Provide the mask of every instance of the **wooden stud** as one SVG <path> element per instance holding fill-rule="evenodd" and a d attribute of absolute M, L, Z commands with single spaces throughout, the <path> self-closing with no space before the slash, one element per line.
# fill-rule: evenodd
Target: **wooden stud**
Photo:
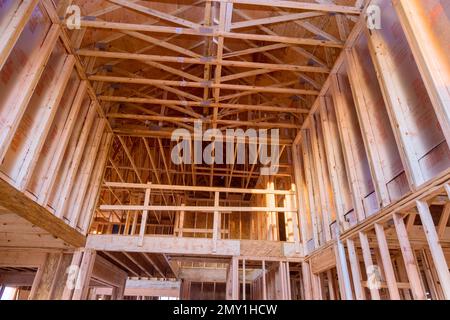
<path fill-rule="evenodd" d="M 0 70 L 2 69 L 13 48 L 25 26 L 31 16 L 34 9 L 39 1 L 37 0 L 23 0 L 16 9 L 10 19 L 6 29 L 2 30 L 2 33 L 0 37 Z"/>
<path fill-rule="evenodd" d="M 58 26 L 53 25 L 47 35 L 43 45 L 39 49 L 39 53 L 35 61 L 34 60 L 28 71 L 25 78 L 23 79 L 23 83 L 19 84 L 21 89 L 18 93 L 14 100 L 15 104 L 11 109 L 11 111 L 8 115 L 7 119 L 5 119 L 0 131 L 0 160 L 3 160 L 10 145 L 24 113 L 47 63 L 60 34 Z"/>
<path fill-rule="evenodd" d="M 448 61 L 444 60 L 447 55 L 444 50 L 436 40 L 429 25 L 426 20 L 431 18 L 425 18 L 425 13 L 423 9 L 423 5 L 417 1 L 394 0 L 393 4 L 411 48 L 413 54 L 427 90 L 434 107 L 438 120 L 441 126 L 447 142 L 450 148 L 450 112 L 448 106 L 450 103 L 450 76 L 447 71 L 449 66 Z"/>
<path fill-rule="evenodd" d="M 439 278 L 442 289 L 444 293 L 445 299 L 450 299 L 450 274 L 448 266 L 442 248 L 440 244 L 435 225 L 434 224 L 429 207 L 427 203 L 423 201 L 416 201 L 417 208 L 422 222 L 422 224 L 433 260 L 435 267 L 436 272 Z"/>
<path fill-rule="evenodd" d="M 366 274 L 368 279 L 370 275 L 368 274 L 369 268 L 373 268 L 374 264 L 372 259 L 372 255 L 368 239 L 367 234 L 363 232 L 359 232 L 359 237 L 363 255 L 364 263 L 366 270 Z M 369 289 L 371 294 L 371 299 L 374 300 L 380 300 L 380 294 L 378 289 L 370 285 Z"/>
<path fill-rule="evenodd" d="M 396 229 L 398 240 L 399 241 L 403 259 L 413 295 L 415 300 L 426 300 L 426 295 L 422 287 L 419 272 L 416 263 L 412 248 L 409 240 L 407 231 L 402 216 L 396 213 L 393 216 L 394 224 Z"/>
<path fill-rule="evenodd" d="M 390 299 L 393 300 L 401 300 L 398 288 L 397 281 L 395 276 L 391 258 L 385 234 L 384 227 L 376 222 L 375 226 L 375 230 L 376 234 L 382 262 L 387 283 L 389 291 Z"/>
<path fill-rule="evenodd" d="M 143 245 L 144 238 L 146 230 L 148 215 L 148 210 L 143 210 L 141 221 L 139 236 L 140 236 L 139 243 L 138 245 L 141 246 Z M 148 187 L 145 192 L 144 206 L 148 206 L 150 203 L 151 183 L 148 183 Z"/>
<path fill-rule="evenodd" d="M 356 251 L 355 245 L 353 240 L 349 239 L 347 239 L 346 244 L 347 242 L 347 247 L 349 258 L 352 275 L 355 294 L 355 298 L 358 300 L 366 300 L 364 289 L 361 284 L 362 282 L 360 267 L 360 265 L 358 255 Z"/>

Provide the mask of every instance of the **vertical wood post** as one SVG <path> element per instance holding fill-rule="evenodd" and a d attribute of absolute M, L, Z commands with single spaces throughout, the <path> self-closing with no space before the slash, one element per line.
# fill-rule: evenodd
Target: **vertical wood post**
<path fill-rule="evenodd" d="M 232 278 L 232 300 L 238 300 L 239 298 L 239 261 L 238 257 L 233 257 L 232 260 L 231 276 Z"/>
<path fill-rule="evenodd" d="M 304 261 L 303 263 L 302 261 L 302 274 L 303 284 L 305 296 L 305 300 L 312 300 L 312 288 L 310 272 L 310 267 L 309 262 Z"/>
<path fill-rule="evenodd" d="M 423 201 L 416 201 L 416 203 L 430 250 L 434 263 L 437 275 L 438 275 L 445 299 L 450 300 L 450 277 L 449 268 L 446 261 L 442 248 L 440 244 L 435 225 L 434 224 L 429 207 L 427 203 Z"/>
<path fill-rule="evenodd" d="M 299 223 L 301 232 L 299 235 L 299 240 L 303 246 L 303 254 L 306 255 L 307 253 L 307 248 L 306 244 L 307 240 L 306 221 L 305 217 L 306 211 L 306 206 L 301 188 L 300 188 L 302 181 L 301 162 L 299 149 L 297 145 L 293 145 L 292 149 L 292 153 L 294 170 L 294 178 L 296 187 L 295 189 L 296 193 L 296 197 L 297 211 L 296 217 L 298 216 L 299 220 L 296 221 Z"/>
<path fill-rule="evenodd" d="M 90 279 L 91 279 L 92 272 L 95 261 L 96 254 L 95 250 L 85 249 L 79 270 L 78 275 L 77 281 L 75 289 L 73 293 L 72 300 L 86 300 L 88 295 Z"/>
<path fill-rule="evenodd" d="M 286 300 L 291 300 L 292 298 L 292 290 L 291 285 L 290 272 L 289 261 L 286 261 L 285 264 L 286 273 L 287 291 L 287 295 Z"/>
<path fill-rule="evenodd" d="M 184 220 L 185 215 L 185 211 L 183 209 L 181 212 L 180 210 L 179 226 L 178 233 L 178 237 L 183 237 Z M 184 202 L 181 206 L 185 206 Z"/>
<path fill-rule="evenodd" d="M 426 295 L 421 284 L 419 272 L 416 263 L 412 248 L 411 247 L 406 228 L 402 216 L 394 212 L 393 219 L 399 243 L 406 271 L 410 284 L 412 293 L 415 300 L 426 300 Z"/>
<path fill-rule="evenodd" d="M 437 42 L 425 20 L 425 13 L 420 6 L 421 1 L 411 0 L 393 0 L 394 6 L 415 59 L 431 101 L 435 110 L 439 122 L 441 126 L 448 145 L 450 146 L 450 110 L 448 106 L 450 105 L 450 75 L 446 66 L 449 67 L 448 52 L 445 52 L 446 49 Z"/>
<path fill-rule="evenodd" d="M 369 268 L 372 268 L 374 265 L 372 257 L 372 255 L 369 243 L 366 233 L 362 232 L 359 232 L 359 237 L 363 255 L 364 264 L 366 269 L 366 273 L 368 281 L 369 283 L 370 277 L 369 273 Z M 376 287 L 369 286 L 372 301 L 373 300 L 380 300 L 380 298 L 379 289 L 375 288 Z"/>
<path fill-rule="evenodd" d="M 242 262 L 242 281 L 243 285 L 242 296 L 242 300 L 246 300 L 246 272 L 245 259 L 243 259 Z"/>
<path fill-rule="evenodd" d="M 394 271 L 390 254 L 383 226 L 377 223 L 375 225 L 375 230 L 382 261 L 383 266 L 386 279 L 391 300 L 401 300 L 398 288 L 397 282 Z"/>
<path fill-rule="evenodd" d="M 143 246 L 148 216 L 148 210 L 144 209 L 143 212 L 141 220 L 140 230 L 139 237 L 139 241 L 138 246 Z M 147 183 L 148 187 L 145 191 L 144 206 L 149 206 L 150 202 L 151 187 L 151 183 Z"/>
<path fill-rule="evenodd" d="M 347 239 L 347 246 L 350 264 L 351 269 L 352 273 L 353 281 L 355 292 L 355 298 L 358 300 L 366 300 L 364 289 L 362 286 L 362 283 L 360 267 L 358 256 L 355 248 L 354 241 L 350 239 Z"/>
<path fill-rule="evenodd" d="M 311 271 L 310 276 L 311 274 L 311 280 L 312 292 L 313 300 L 322 300 L 322 294 L 321 283 L 319 275 L 314 274 L 311 269 Z"/>
<path fill-rule="evenodd" d="M 262 262 L 262 276 L 263 296 L 263 300 L 267 300 L 267 295 L 266 278 L 266 267 L 264 259 Z"/>
<path fill-rule="evenodd" d="M 72 300 L 72 297 L 76 286 L 78 286 L 78 279 L 79 267 L 81 263 L 83 256 L 83 251 L 82 249 L 78 249 L 73 255 L 71 263 L 69 267 L 66 271 L 68 275 L 67 281 L 63 291 L 62 300 Z"/>
<path fill-rule="evenodd" d="M 345 250 L 344 246 L 339 239 L 334 247 L 336 258 L 336 265 L 338 273 L 339 284 L 342 298 L 342 300 L 353 300 L 353 296 L 348 268 L 346 259 Z"/>
<path fill-rule="evenodd" d="M 328 284 L 330 295 L 330 300 L 337 300 L 335 294 L 334 281 L 333 274 L 331 270 L 327 270 L 327 274 Z"/>
<path fill-rule="evenodd" d="M 213 236 L 212 234 L 213 242 L 213 252 L 217 252 L 217 240 L 220 239 L 220 221 L 221 215 L 219 211 L 215 209 L 214 213 L 213 222 Z M 215 193 L 214 203 L 214 207 L 217 209 L 220 205 L 220 194 L 217 190 Z"/>

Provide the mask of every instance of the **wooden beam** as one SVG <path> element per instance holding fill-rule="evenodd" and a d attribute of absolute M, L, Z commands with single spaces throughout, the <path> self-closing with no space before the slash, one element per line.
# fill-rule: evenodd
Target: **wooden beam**
<path fill-rule="evenodd" d="M 152 184 L 152 190 L 158 190 L 185 191 L 188 186 L 189 191 L 217 192 L 226 193 L 255 194 L 260 194 L 291 195 L 295 193 L 290 190 L 276 190 L 244 188 L 233 188 L 219 187 L 197 186 L 171 185 L 166 185 Z M 147 189 L 147 184 L 132 183 L 110 182 L 105 182 L 104 185 L 106 187 L 116 188 L 131 189 Z"/>
<path fill-rule="evenodd" d="M 216 37 L 222 37 L 232 39 L 244 39 L 257 41 L 276 42 L 292 44 L 298 45 L 321 46 L 327 47 L 342 48 L 343 44 L 341 42 L 337 42 L 325 40 L 321 40 L 301 38 L 278 36 L 271 36 L 255 34 L 249 34 L 229 32 L 224 32 L 216 31 L 212 28 L 208 30 L 199 30 L 186 28 L 176 27 L 157 26 L 125 23 L 98 21 L 93 21 L 81 20 L 81 28 L 111 29 L 116 30 L 123 30 L 158 33 L 179 34 L 199 36 Z"/>
<path fill-rule="evenodd" d="M 339 239 L 334 247 L 334 249 L 336 260 L 336 267 L 338 274 L 339 285 L 341 293 L 342 300 L 353 300 L 353 293 L 351 288 L 350 277 L 345 253 L 345 249 L 343 244 Z"/>
<path fill-rule="evenodd" d="M 271 44 L 271 45 L 252 47 L 254 48 L 245 49 L 238 51 L 234 51 L 224 54 L 223 58 L 226 59 L 233 57 L 239 56 L 243 56 L 261 52 L 266 52 L 272 50 L 284 49 L 285 48 L 292 47 L 292 45 L 286 44 Z"/>
<path fill-rule="evenodd" d="M 400 214 L 394 213 L 393 215 L 393 219 L 403 259 L 410 284 L 411 290 L 413 294 L 415 300 L 426 300 L 426 294 L 422 286 L 419 271 L 417 267 L 415 256 L 409 240 L 408 235 L 405 224 L 403 218 Z"/>
<path fill-rule="evenodd" d="M 390 298 L 392 300 L 401 300 L 395 275 L 389 250 L 388 245 L 385 234 L 384 227 L 376 222 L 375 226 L 375 230 L 382 261 L 384 272 L 388 286 Z"/>
<path fill-rule="evenodd" d="M 141 205 L 100 205 L 99 210 L 104 211 L 141 211 L 145 210 L 156 211 L 176 211 L 199 212 L 213 212 L 217 211 L 222 212 L 287 212 L 286 208 L 279 207 L 275 208 L 271 207 L 233 207 L 197 206 L 165 206 L 151 205 L 147 206 Z M 292 209 L 291 208 L 292 212 L 296 212 L 296 209 Z"/>
<path fill-rule="evenodd" d="M 217 244 L 217 240 L 220 239 L 220 231 L 221 227 L 220 224 L 221 219 L 221 215 L 219 211 L 214 211 L 213 226 L 213 251 L 216 251 Z M 220 193 L 216 191 L 215 193 L 214 202 L 214 207 L 219 207 L 219 199 Z"/>
<path fill-rule="evenodd" d="M 140 137 L 144 137 L 164 139 L 171 139 L 173 135 L 173 131 L 178 128 L 171 128 L 163 130 L 148 130 L 144 128 L 126 127 L 121 129 L 120 128 L 114 129 L 114 133 L 121 136 Z M 289 139 L 283 138 L 277 142 L 274 140 L 268 139 L 267 143 L 272 144 L 278 143 L 280 145 L 284 145 L 288 146 L 292 145 L 293 140 Z M 242 143 L 249 144 L 258 144 L 253 141 L 255 139 L 251 139 L 245 138 L 247 139 L 243 139 Z M 230 136 L 225 135 L 224 137 L 225 139 Z M 265 142 L 258 142 L 261 144 L 266 143 Z M 192 139 L 196 138 L 193 134 Z"/>
<path fill-rule="evenodd" d="M 146 15 L 149 15 L 158 19 L 159 19 L 171 22 L 175 24 L 184 26 L 190 28 L 194 29 L 202 27 L 199 24 L 180 18 L 170 14 L 153 9 L 146 6 L 141 5 L 134 3 L 130 1 L 122 0 L 108 0 L 108 1 L 116 4 L 121 6 L 121 7 L 130 9 Z"/>
<path fill-rule="evenodd" d="M 385 102 L 387 111 L 391 120 L 391 125 L 398 145 L 408 182 L 412 188 L 417 187 L 424 183 L 426 180 L 421 168 L 420 169 L 418 154 L 414 151 L 415 149 L 413 136 L 409 134 L 407 120 L 403 111 L 403 107 L 409 105 L 409 93 L 404 90 L 401 77 L 396 77 L 391 68 L 397 64 L 391 54 L 387 54 L 387 45 L 380 30 L 365 30 L 368 40 L 368 46 L 378 77 Z"/>
<path fill-rule="evenodd" d="M 152 277 L 152 275 L 146 267 L 135 257 L 130 253 L 128 252 L 123 252 L 124 255 L 131 261 L 141 269 L 147 276 Z M 138 253 L 133 253 L 136 254 L 140 254 Z M 144 254 L 146 253 L 141 253 Z"/>
<path fill-rule="evenodd" d="M 240 287 L 239 278 L 239 261 L 238 257 L 232 257 L 231 265 L 231 272 L 232 282 L 231 280 L 232 286 L 232 295 L 231 299 L 234 300 L 239 300 L 239 285 Z"/>
<path fill-rule="evenodd" d="M 89 288 L 89 284 L 91 279 L 93 267 L 95 262 L 96 256 L 95 250 L 83 249 L 83 255 L 77 276 L 76 284 L 73 293 L 72 300 L 87 300 Z"/>
<path fill-rule="evenodd" d="M 195 101 L 175 100 L 170 100 L 147 98 L 134 98 L 115 96 L 100 96 L 97 98 L 101 101 L 110 102 L 124 102 L 144 104 L 166 105 L 173 106 L 192 107 L 213 108 L 239 110 L 251 110 L 267 112 L 276 112 L 280 113 L 282 112 L 293 113 L 297 114 L 298 113 L 307 114 L 310 110 L 301 108 L 265 105 L 232 104 L 222 103 L 216 103 L 208 101 L 199 102 Z M 222 80 L 225 78 L 227 77 L 223 77 Z"/>
<path fill-rule="evenodd" d="M 242 61 L 224 60 L 220 61 L 213 58 L 196 58 L 180 57 L 131 53 L 116 52 L 108 51 L 98 51 L 85 49 L 77 50 L 77 55 L 84 56 L 115 59 L 163 62 L 183 64 L 218 65 L 233 67 L 274 70 L 285 71 L 293 71 L 315 73 L 328 73 L 329 69 L 325 67 L 302 66 L 298 65 L 286 64 L 281 63 L 277 64 Z"/>
<path fill-rule="evenodd" d="M 317 64 L 326 68 L 327 64 L 313 54 L 306 50 L 300 47 L 296 46 L 291 46 L 292 50 L 308 59 L 313 61 Z M 259 24 L 258 28 L 265 33 L 271 36 L 278 36 L 278 34 L 269 28 Z M 267 52 L 263 52 L 263 55 L 275 62 L 279 63 L 283 63 L 281 59 Z M 242 18 L 248 20 L 252 18 L 241 10 L 235 10 L 236 14 Z M 318 83 L 308 77 L 304 76 L 300 74 L 300 77 L 304 79 L 314 86 Z M 252 48 L 259 47 L 258 45 L 248 40 L 243 41 L 252 47 Z"/>
<path fill-rule="evenodd" d="M 71 266 L 72 266 L 68 271 L 68 275 L 72 281 L 67 285 L 64 288 L 64 290 L 62 296 L 62 300 L 72 300 L 72 298 L 76 285 L 80 289 L 78 280 L 79 272 L 79 267 L 82 261 L 84 253 L 82 249 L 77 249 L 74 253 L 72 257 Z"/>
<path fill-rule="evenodd" d="M 217 240 L 217 251 L 213 253 L 213 245 L 211 239 L 191 238 L 183 238 L 163 236 L 145 236 L 142 247 L 138 245 L 139 240 L 139 236 L 103 235 L 89 235 L 87 240 L 86 247 L 101 251 L 112 251 L 119 252 L 123 251 L 130 252 L 141 252 L 169 254 L 192 255 L 204 255 L 227 256 L 240 255 L 240 240 Z"/>
<path fill-rule="evenodd" d="M 37 0 L 22 0 L 19 4 L 9 18 L 7 15 L 6 19 L 10 19 L 5 29 L 3 29 L 0 38 L 0 70 L 2 69 L 10 54 L 15 44 L 19 38 L 24 28 L 28 22 L 34 9 L 39 1 Z M 4 19 L 6 17 L 1 17 Z"/>
<path fill-rule="evenodd" d="M 265 18 L 249 20 L 245 21 L 232 23 L 230 27 L 232 30 L 235 29 L 250 27 L 255 26 L 285 22 L 288 22 L 293 20 L 297 20 L 313 18 L 325 15 L 324 13 L 318 12 L 301 12 L 303 13 L 298 13 L 282 15 Z"/>
<path fill-rule="evenodd" d="M 450 76 L 448 70 L 449 65 L 448 54 L 443 42 L 438 42 L 435 32 L 432 28 L 432 24 L 435 23 L 433 18 L 426 15 L 423 5 L 420 1 L 396 0 L 393 3 L 413 54 L 432 103 L 448 145 L 450 146 L 450 112 L 448 107 L 450 103 Z M 444 17 L 448 21 L 448 17 Z"/>
<path fill-rule="evenodd" d="M 355 245 L 353 240 L 349 239 L 347 239 L 347 247 L 352 274 L 353 282 L 355 293 L 355 298 L 358 300 L 366 300 L 364 289 L 362 287 L 362 280 L 358 255 L 356 251 Z"/>
<path fill-rule="evenodd" d="M 121 136 L 117 136 L 117 137 L 119 140 L 121 145 L 124 150 L 127 157 L 130 162 L 137 177 L 140 182 L 143 183 L 140 172 L 138 170 L 133 157 L 128 148 L 124 140 Z"/>
<path fill-rule="evenodd" d="M 419 212 L 420 217 L 422 224 L 427 240 L 431 254 L 435 267 L 444 295 L 447 300 L 450 299 L 450 275 L 449 268 L 438 237 L 435 225 L 434 224 L 429 207 L 427 203 L 423 201 L 416 201 L 417 208 Z"/>
<path fill-rule="evenodd" d="M 83 247 L 85 243 L 86 239 L 83 235 L 52 214 L 45 208 L 38 204 L 0 178 L 0 206 L 4 207 L 35 225 L 45 230 L 55 237 L 59 238 L 75 247 Z"/>
<path fill-rule="evenodd" d="M 70 141 L 71 134 L 76 124 L 82 105 L 84 99 L 86 94 L 86 85 L 87 81 L 82 81 L 79 86 L 75 97 L 72 104 L 71 110 L 68 116 L 62 132 L 60 138 L 58 145 L 54 153 L 54 156 L 50 165 L 47 171 L 46 178 L 39 192 L 37 202 L 42 205 L 47 203 L 55 181 L 57 177 L 57 173 L 62 163 L 64 154 Z"/>
<path fill-rule="evenodd" d="M 67 209 L 69 203 L 71 192 L 76 181 L 77 174 L 82 161 L 84 152 L 87 144 L 88 144 L 89 135 L 92 127 L 94 123 L 94 119 L 96 115 L 96 111 L 95 106 L 91 103 L 86 117 L 77 143 L 75 148 L 70 166 L 66 174 L 62 189 L 60 193 L 55 215 L 60 218 L 63 217 Z"/>
<path fill-rule="evenodd" d="M 143 210 L 143 214 L 142 214 L 140 230 L 139 237 L 140 235 L 139 245 L 142 246 L 143 244 L 145 234 L 146 230 L 148 214 L 148 210 Z M 149 206 L 150 202 L 151 182 L 150 184 L 149 182 L 148 187 L 145 191 L 144 206 Z"/>
<path fill-rule="evenodd" d="M 78 193 L 73 204 L 70 209 L 70 212 L 68 216 L 71 226 L 75 228 L 80 220 L 80 215 L 83 205 L 88 187 L 92 177 L 92 173 L 94 168 L 102 139 L 104 135 L 104 131 L 106 124 L 106 120 L 100 117 L 95 129 L 94 133 L 90 138 L 91 143 L 90 148 L 87 149 L 84 156 L 84 162 L 80 169 L 78 173 L 79 182 L 76 192 Z M 81 224 L 84 224 L 83 220 Z"/>
<path fill-rule="evenodd" d="M 218 88 L 226 90 L 237 90 L 257 92 L 264 92 L 285 94 L 306 95 L 318 95 L 318 91 L 314 90 L 272 87 L 270 86 L 264 87 L 252 86 L 229 84 L 208 83 L 188 81 L 177 81 L 153 79 L 141 78 L 131 78 L 123 77 L 105 76 L 98 75 L 87 78 L 91 81 L 134 84 L 149 85 L 160 85 L 180 87 L 205 88 L 205 87 L 212 88 Z"/>
<path fill-rule="evenodd" d="M 263 292 L 262 297 L 263 300 L 267 300 L 267 283 L 266 276 L 267 278 L 266 264 L 264 260 L 262 262 L 262 288 Z"/>
<path fill-rule="evenodd" d="M 447 229 L 447 225 L 450 215 L 450 202 L 447 202 L 444 206 L 440 217 L 437 229 L 438 236 L 439 238 L 443 238 L 446 230 Z M 445 188 L 449 198 L 450 200 L 450 185 L 446 183 Z"/>
<path fill-rule="evenodd" d="M 52 124 L 65 89 L 69 81 L 75 62 L 75 58 L 70 54 L 66 59 L 60 72 L 60 76 L 56 82 L 53 93 L 45 102 L 47 107 L 40 117 L 40 124 L 33 133 L 34 134 L 34 138 L 29 147 L 27 154 L 23 160 L 23 164 L 16 180 L 16 184 L 20 190 L 24 190 L 27 185 L 36 166 L 38 161 L 38 157 L 43 147 Z"/>
<path fill-rule="evenodd" d="M 140 277 L 139 276 L 138 272 L 137 272 L 131 268 L 130 267 L 130 266 L 121 259 L 117 258 L 114 254 L 110 252 L 104 251 L 103 253 L 107 256 L 125 269 L 129 271 L 132 274 L 138 277 Z"/>
<path fill-rule="evenodd" d="M 139 33 L 140 32 L 122 30 L 121 32 L 123 35 L 127 35 L 154 45 L 149 46 L 137 51 L 136 53 L 142 53 L 148 51 L 156 46 L 158 46 L 193 58 L 199 58 L 202 56 L 194 52 L 189 48 L 184 48 L 171 43 L 168 41 L 179 36 L 176 34 L 164 39 L 160 39 L 152 37 L 147 34 Z M 116 65 L 122 61 L 118 60 L 113 62 L 114 63 L 108 62 L 105 66 Z"/>
<path fill-rule="evenodd" d="M 182 123 L 194 123 L 197 121 L 201 121 L 204 123 L 213 123 L 213 119 L 208 119 L 200 120 L 196 118 L 190 118 L 170 116 L 143 115 L 131 114 L 113 113 L 108 114 L 108 118 L 113 119 L 131 119 L 143 121 L 176 121 Z M 277 128 L 292 129 L 296 129 L 300 128 L 300 125 L 284 122 L 268 122 L 232 120 L 218 119 L 216 122 L 219 124 L 230 125 L 245 126 L 261 128 Z"/>
<path fill-rule="evenodd" d="M 71 54 L 75 56 L 76 60 L 75 65 L 78 73 L 81 79 L 85 80 L 87 78 L 86 71 L 78 56 L 73 52 L 77 49 L 79 49 L 79 44 L 72 45 L 67 30 L 63 26 L 61 22 L 53 2 L 48 0 L 43 0 L 43 4 L 53 24 L 53 26 L 57 26 L 59 28 L 60 36 L 62 42 L 67 51 Z M 93 103 L 98 113 L 101 118 L 105 118 L 104 111 L 102 107 L 99 103 L 97 99 L 97 94 L 92 87 L 88 81 L 87 84 L 87 92 Z M 85 29 L 80 31 L 79 41 L 81 42 L 85 33 Z M 112 129 L 108 121 L 107 124 L 107 129 L 112 132 Z"/>
<path fill-rule="evenodd" d="M 28 69 L 25 77 L 17 84 L 20 88 L 17 93 L 14 100 L 14 105 L 10 106 L 11 110 L 7 115 L 7 118 L 2 121 L 0 133 L 0 160 L 3 160 L 13 139 L 15 133 L 25 112 L 27 106 L 39 81 L 54 47 L 60 35 L 59 26 L 53 25 L 47 35 L 43 44 L 39 49 L 39 53 Z"/>
<path fill-rule="evenodd" d="M 372 259 L 372 255 L 368 239 L 367 234 L 363 232 L 359 232 L 359 237 L 362 251 L 363 255 L 364 265 L 365 265 L 367 278 L 370 280 L 370 276 L 375 276 L 369 274 L 369 268 L 373 268 L 374 264 Z M 372 300 L 380 300 L 380 296 L 378 288 L 373 287 L 375 286 L 370 286 L 369 288 Z M 381 281 L 381 279 L 374 279 L 377 280 Z"/>
<path fill-rule="evenodd" d="M 236 4 L 240 4 L 271 7 L 286 8 L 302 10 L 306 10 L 328 12 L 337 13 L 352 14 L 357 15 L 362 12 L 361 8 L 349 6 L 343 6 L 331 4 L 323 4 L 313 3 L 302 1 L 290 1 L 282 0 L 284 1 L 276 0 L 278 1 L 264 0 L 207 0 L 205 1 L 222 2 L 230 2 Z"/>

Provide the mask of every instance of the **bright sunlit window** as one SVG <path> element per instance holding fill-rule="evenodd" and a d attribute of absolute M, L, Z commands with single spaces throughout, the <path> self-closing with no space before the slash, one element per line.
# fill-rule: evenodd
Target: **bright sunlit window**
<path fill-rule="evenodd" d="M 17 289 L 18 288 L 6 287 L 1 297 L 1 300 L 14 300 L 16 295 Z"/>

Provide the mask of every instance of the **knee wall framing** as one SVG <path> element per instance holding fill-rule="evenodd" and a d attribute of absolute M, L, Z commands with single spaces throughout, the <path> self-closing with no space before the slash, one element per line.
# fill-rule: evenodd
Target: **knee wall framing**
<path fill-rule="evenodd" d="M 6 32 L 2 33 L 0 52 L 0 178 L 10 184 L 82 234 L 87 235 L 108 151 L 112 138 L 107 121 L 95 95 L 95 90 L 86 79 L 83 69 L 81 61 L 73 54 L 66 31 L 60 26 L 57 11 L 51 1 L 7 1 L 2 19 Z"/>
<path fill-rule="evenodd" d="M 334 262 L 338 268 L 339 286 L 346 287 L 345 277 L 339 269 L 348 269 L 353 299 L 377 299 L 381 298 L 400 299 L 426 299 L 426 292 L 435 291 L 433 298 L 448 298 L 448 255 L 446 247 L 446 237 L 449 203 L 447 191 L 450 168 L 449 109 L 450 60 L 444 49 L 449 40 L 444 28 L 450 23 L 444 13 L 450 6 L 443 1 L 429 1 L 380 0 L 371 2 L 382 9 L 382 30 L 369 30 L 363 20 L 355 29 L 321 93 L 294 143 L 295 179 L 298 186 L 300 225 L 307 264 L 330 246 L 342 243 L 345 249 L 342 262 L 336 253 Z M 373 264 L 382 269 L 383 287 L 379 292 L 367 285 L 367 271 Z M 428 281 L 423 279 L 421 263 L 429 263 L 431 269 Z M 312 297 L 316 274 L 312 273 Z M 341 290 L 341 299 L 345 294 L 345 290 Z M 430 18 L 433 8 L 436 15 Z M 419 232 L 427 229 L 426 235 Z M 416 215 L 421 221 L 415 222 Z"/>

